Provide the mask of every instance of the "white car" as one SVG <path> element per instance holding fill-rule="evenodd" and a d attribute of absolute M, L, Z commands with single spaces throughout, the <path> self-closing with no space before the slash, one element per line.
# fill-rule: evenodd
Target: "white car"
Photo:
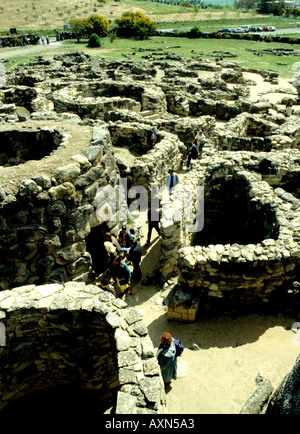
<path fill-rule="evenodd" d="M 276 27 L 272 26 L 268 26 L 268 31 L 275 31 L 276 29 Z"/>
<path fill-rule="evenodd" d="M 242 28 L 238 27 L 240 28 L 234 28 L 233 31 L 235 33 L 245 33 L 245 32 Z"/>

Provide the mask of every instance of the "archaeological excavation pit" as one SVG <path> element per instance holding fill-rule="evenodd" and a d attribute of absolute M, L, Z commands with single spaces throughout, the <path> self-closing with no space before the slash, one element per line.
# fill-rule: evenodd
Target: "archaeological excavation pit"
<path fill-rule="evenodd" d="M 109 410 L 117 414 L 164 413 L 164 388 L 153 345 L 140 313 L 131 308 L 123 301 L 93 285 L 86 285 L 82 282 L 70 282 L 64 285 L 54 284 L 36 286 L 28 285 L 1 292 L 0 301 L 0 318 L 6 334 L 6 345 L 0 347 L 1 370 L 0 375 L 0 413 L 1 421 L 9 421 L 13 415 L 25 416 L 31 411 L 44 417 L 58 416 L 71 417 L 75 412 L 96 422 L 98 416 Z"/>
<path fill-rule="evenodd" d="M 300 260 L 299 239 L 299 215 L 300 201 L 291 194 L 280 188 L 274 188 L 261 179 L 261 175 L 256 172 L 251 172 L 242 167 L 233 167 L 231 162 L 234 153 L 228 153 L 228 159 L 220 158 L 219 164 L 204 166 L 205 161 L 187 176 L 187 181 L 198 176 L 198 183 L 203 183 L 205 192 L 204 209 L 204 225 L 202 231 L 190 234 L 185 231 L 186 221 L 176 222 L 167 221 L 162 227 L 162 243 L 161 272 L 166 277 L 177 274 L 179 286 L 175 288 L 167 300 L 168 310 L 168 318 L 180 321 L 194 321 L 200 307 L 212 308 L 216 307 L 222 311 L 239 311 L 256 308 L 263 309 L 278 304 L 278 300 L 287 300 L 289 287 L 298 277 Z M 170 210 L 175 209 L 171 202 Z"/>
<path fill-rule="evenodd" d="M 115 370 L 112 344 L 107 327 L 99 315 L 95 315 L 87 311 L 69 311 L 62 308 L 48 312 L 44 309 L 29 309 L 12 313 L 9 317 L 7 325 L 7 351 L 2 350 L 1 359 L 1 405 L 3 412 L 1 419 L 10 417 L 16 411 L 24 416 L 30 408 L 34 408 L 45 416 L 53 414 L 65 414 L 70 416 L 74 410 L 89 415 L 98 410 L 106 409 L 114 404 L 118 380 Z M 13 330 L 10 323 L 18 323 L 18 327 Z"/>
<path fill-rule="evenodd" d="M 249 186 L 248 181 L 237 175 L 233 176 L 232 179 L 221 178 L 217 177 L 221 174 L 215 173 L 210 181 L 205 187 L 205 209 L 204 226 L 201 232 L 196 232 L 191 245 L 198 245 L 207 246 L 211 244 L 256 244 L 267 238 L 277 239 L 278 235 L 278 225 L 275 212 L 269 204 L 262 204 L 249 198 Z"/>
<path fill-rule="evenodd" d="M 62 140 L 61 132 L 53 129 L 41 128 L 42 129 L 30 130 L 32 129 L 24 130 L 16 130 L 12 129 L 0 132 L 1 149 L 0 158 L 0 166 L 11 166 L 18 165 L 30 160 L 39 160 L 51 154 L 60 144 Z"/>
<path fill-rule="evenodd" d="M 121 81 L 105 80 L 84 82 L 75 85 L 71 84 L 53 92 L 51 99 L 54 105 L 54 110 L 59 113 L 67 111 L 78 115 L 82 118 L 86 118 L 95 119 L 99 118 L 104 120 L 107 113 L 121 110 L 125 110 L 137 113 L 150 111 L 162 113 L 166 112 L 167 106 L 165 95 L 160 88 L 153 85 L 136 84 L 133 82 L 126 83 Z"/>

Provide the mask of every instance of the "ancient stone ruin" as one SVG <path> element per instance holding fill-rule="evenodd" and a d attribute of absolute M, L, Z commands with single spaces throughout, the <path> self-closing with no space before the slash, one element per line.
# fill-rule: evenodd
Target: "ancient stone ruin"
<path fill-rule="evenodd" d="M 116 413 L 161 413 L 166 411 L 163 385 L 151 340 L 138 312 L 127 308 L 127 304 L 95 286 L 95 277 L 105 270 L 103 240 L 107 231 L 117 234 L 123 222 L 117 200 L 115 218 L 99 219 L 99 207 L 109 195 L 120 195 L 120 179 L 126 179 L 127 187 L 143 186 L 150 195 L 153 186 L 163 188 L 170 167 L 181 173 L 177 192 L 160 199 L 163 212 L 161 223 L 160 283 L 176 276 L 176 283 L 165 300 L 168 318 L 186 322 L 194 322 L 202 307 L 236 311 L 282 304 L 287 310 L 296 308 L 294 284 L 299 277 L 300 247 L 299 147 L 300 125 L 297 109 L 297 91 L 291 90 L 274 105 L 262 96 L 255 101 L 249 99 L 252 82 L 246 74 L 261 74 L 267 83 L 276 81 L 276 75 L 241 68 L 234 62 L 178 59 L 170 62 L 163 58 L 138 62 L 129 59 L 119 63 L 94 59 L 82 53 L 73 53 L 66 56 L 56 56 L 52 61 L 37 57 L 21 69 L 7 74 L 7 80 L 0 90 L 0 134 L 2 146 L 0 156 L 0 243 L 1 251 L 0 280 L 0 319 L 7 332 L 7 343 L 0 349 L 1 379 L 0 408 L 6 411 L 13 403 L 29 394 L 72 385 L 90 393 L 96 402 L 110 401 Z M 200 145 L 198 160 L 185 172 L 186 148 L 201 128 L 206 136 L 206 142 Z M 188 226 L 193 223 L 185 213 L 187 207 L 197 212 L 198 186 L 204 189 L 203 227 L 191 232 Z M 160 127 L 154 147 L 150 150 L 146 144 L 146 131 L 153 126 Z M 295 113 L 289 119 L 284 116 L 285 99 L 293 101 Z M 139 233 L 141 223 L 137 220 L 130 224 Z M 15 366 L 12 374 L 7 366 Z"/>

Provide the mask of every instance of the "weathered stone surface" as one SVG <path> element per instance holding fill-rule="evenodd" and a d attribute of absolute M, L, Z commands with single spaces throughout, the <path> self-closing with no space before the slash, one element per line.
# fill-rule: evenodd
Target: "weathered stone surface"
<path fill-rule="evenodd" d="M 262 384 L 261 383 L 252 395 L 247 401 L 244 405 L 239 414 L 258 414 L 262 413 L 264 408 L 268 402 L 269 399 L 274 389 L 270 381 L 271 380 L 266 379 Z"/>
<path fill-rule="evenodd" d="M 85 242 L 78 242 L 65 247 L 63 247 L 57 250 L 54 254 L 55 259 L 57 264 L 62 265 L 70 264 L 82 256 L 82 255 L 85 251 Z"/>
<path fill-rule="evenodd" d="M 128 335 L 129 324 L 125 320 L 119 325 L 113 318 L 134 317 L 134 309 L 127 309 L 127 305 L 94 285 L 87 285 L 83 282 L 69 282 L 65 284 L 27 285 L 0 292 L 0 318 L 6 329 L 6 345 L 0 347 L 1 382 L 0 403 L 1 410 L 14 399 L 25 397 L 34 390 L 37 394 L 51 386 L 54 377 L 57 386 L 72 381 L 80 382 L 83 389 L 97 391 L 97 397 L 116 397 L 116 414 L 137 414 L 142 407 L 145 412 L 160 414 L 165 412 L 164 389 L 159 367 L 156 358 L 149 359 L 138 351 L 140 338 L 135 336 L 134 341 Z M 105 302 L 97 301 L 97 297 L 103 299 L 108 295 Z M 148 334 L 142 339 L 151 341 Z"/>
<path fill-rule="evenodd" d="M 291 414 L 300 414 L 300 404 L 299 383 L 300 361 L 300 357 L 298 357 L 293 368 L 290 373 L 285 376 L 281 383 L 272 396 L 266 410 L 266 415 Z"/>

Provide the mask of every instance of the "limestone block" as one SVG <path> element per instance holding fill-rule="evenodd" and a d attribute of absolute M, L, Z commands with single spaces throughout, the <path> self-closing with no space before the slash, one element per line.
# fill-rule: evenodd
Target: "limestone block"
<path fill-rule="evenodd" d="M 70 264 L 82 256 L 85 251 L 85 242 L 81 241 L 83 242 L 80 242 L 74 243 L 68 246 L 63 247 L 57 250 L 54 254 L 55 259 L 57 264 L 62 265 Z"/>
<path fill-rule="evenodd" d="M 51 187 L 48 191 L 48 192 L 50 196 L 53 201 L 59 200 L 64 198 L 64 196 L 72 194 L 74 190 L 74 186 L 72 183 L 68 182 L 64 182 L 64 183 L 54 187 Z"/>
<path fill-rule="evenodd" d="M 74 163 L 58 168 L 55 171 L 55 177 L 58 183 L 63 183 L 67 181 L 71 181 L 75 178 L 77 178 L 80 174 L 81 173 L 80 164 L 76 163 L 77 164 Z"/>
<path fill-rule="evenodd" d="M 39 189 L 36 183 L 32 180 L 25 180 L 20 183 L 18 192 L 20 196 L 27 196 L 36 195 L 39 193 Z"/>

